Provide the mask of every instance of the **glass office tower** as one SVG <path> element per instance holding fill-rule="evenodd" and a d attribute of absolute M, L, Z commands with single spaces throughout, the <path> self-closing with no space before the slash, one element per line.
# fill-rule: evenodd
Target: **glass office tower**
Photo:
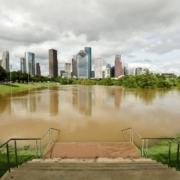
<path fill-rule="evenodd" d="M 88 61 L 88 57 L 85 51 L 83 50 L 81 50 L 77 55 L 77 77 L 80 78 L 89 78 L 89 74 L 88 69 L 89 71 L 88 65 L 89 65 Z"/>
<path fill-rule="evenodd" d="M 22 72 L 23 73 L 27 72 L 26 71 L 26 67 L 25 58 L 20 58 L 20 69 Z"/>
<path fill-rule="evenodd" d="M 84 49 L 88 57 L 88 79 L 91 78 L 91 67 L 92 63 L 91 54 L 91 47 L 85 47 Z"/>
<path fill-rule="evenodd" d="M 26 69 L 26 73 L 29 73 L 31 75 L 35 75 L 35 54 L 30 52 L 25 52 L 25 57 L 26 67 L 25 67 Z"/>

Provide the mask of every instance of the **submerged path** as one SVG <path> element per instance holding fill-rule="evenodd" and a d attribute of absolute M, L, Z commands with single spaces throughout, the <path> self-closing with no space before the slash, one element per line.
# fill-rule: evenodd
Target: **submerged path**
<path fill-rule="evenodd" d="M 110 158 L 115 157 L 128 157 L 126 156 L 134 157 L 138 157 L 138 155 L 137 148 L 132 143 L 128 142 L 63 142 L 53 144 L 49 144 L 46 148 L 44 152 L 43 157 L 48 158 L 55 158 L 59 157 L 63 158 L 85 158 L 104 157 Z"/>

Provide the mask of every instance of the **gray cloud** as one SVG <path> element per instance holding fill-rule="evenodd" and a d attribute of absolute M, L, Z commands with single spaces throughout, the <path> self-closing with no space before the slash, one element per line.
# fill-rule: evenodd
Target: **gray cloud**
<path fill-rule="evenodd" d="M 140 63 L 138 62 L 144 63 L 142 62 L 146 63 L 150 63 L 154 61 L 147 59 L 143 59 L 145 60 L 136 60 L 132 62 L 136 63 Z"/>
<path fill-rule="evenodd" d="M 173 62 L 179 54 L 174 55 L 174 50 L 179 50 L 180 44 L 180 34 L 179 36 L 180 27 L 179 23 L 180 17 L 180 10 L 179 12 L 180 1 L 167 1 L 161 0 L 157 1 L 131 0 L 122 1 L 116 0 L 108 1 L 110 0 L 87 1 L 85 4 L 83 0 L 66 0 L 66 4 L 63 0 L 34 0 L 27 2 L 23 0 L 0 0 L 0 22 L 1 26 L 0 31 L 0 50 L 8 49 L 13 63 L 18 65 L 13 67 L 19 67 L 19 57 L 23 56 L 25 51 L 35 52 L 36 56 L 36 60 L 46 67 L 42 73 L 48 75 L 48 49 L 53 48 L 58 50 L 58 59 L 61 67 L 64 62 L 70 62 L 73 54 L 77 54 L 79 50 L 86 46 L 92 46 L 93 58 L 101 57 L 104 63 L 114 63 L 114 57 L 117 53 L 122 55 L 122 61 L 129 60 L 125 58 L 135 58 L 141 60 L 135 62 L 152 63 L 149 59 L 155 59 L 164 64 L 162 56 L 166 53 L 170 57 L 174 56 Z M 149 58 L 149 52 L 153 56 Z M 152 62 L 156 65 L 156 60 Z M 143 58 L 141 54 L 145 54 Z"/>

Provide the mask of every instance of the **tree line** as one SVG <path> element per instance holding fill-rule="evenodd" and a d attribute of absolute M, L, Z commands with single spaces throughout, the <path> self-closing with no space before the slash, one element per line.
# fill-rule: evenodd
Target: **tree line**
<path fill-rule="evenodd" d="M 145 88 L 143 89 L 152 88 L 163 88 L 180 87 L 180 76 L 171 78 L 167 78 L 163 75 L 154 74 L 147 72 L 145 74 L 133 76 L 131 75 L 126 75 L 120 78 L 116 79 L 107 78 L 101 79 L 86 79 L 70 78 L 70 79 L 58 77 L 59 78 L 51 78 L 37 75 L 31 76 L 26 73 L 22 73 L 21 71 L 16 71 L 10 72 L 12 73 L 5 71 L 0 65 L 0 81 L 10 81 L 17 82 L 21 83 L 21 82 L 25 83 L 30 82 L 43 82 L 48 81 L 53 82 L 57 82 L 64 85 L 69 84 L 90 85 L 98 85 L 113 86 L 111 85 L 118 86 L 122 86 L 128 88 Z"/>

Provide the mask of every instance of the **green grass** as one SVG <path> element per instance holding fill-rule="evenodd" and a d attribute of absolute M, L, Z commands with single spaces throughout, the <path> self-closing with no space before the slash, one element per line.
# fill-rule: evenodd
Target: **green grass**
<path fill-rule="evenodd" d="M 21 90 L 30 89 L 34 88 L 43 87 L 56 86 L 57 84 L 58 83 L 54 83 L 50 82 L 51 83 L 33 83 L 25 84 L 15 83 L 11 85 L 9 84 L 0 84 L 0 93 L 8 92 L 12 91 Z"/>
<path fill-rule="evenodd" d="M 23 149 L 19 149 L 17 150 L 18 160 L 18 165 L 20 165 L 26 162 L 35 158 L 36 158 L 36 150 L 31 150 L 29 149 L 25 150 L 25 148 Z M 1 148 L 0 151 L 0 178 L 6 173 L 8 169 L 7 166 L 7 155 L 6 150 L 5 148 Z M 15 153 L 14 148 L 9 148 L 10 158 L 10 167 L 13 168 L 16 166 L 15 161 Z M 44 149 L 43 147 L 42 152 Z"/>
<path fill-rule="evenodd" d="M 168 153 L 169 149 L 168 140 L 165 140 L 161 141 L 154 146 L 153 146 L 149 148 L 148 149 L 148 158 L 150 158 L 157 161 L 157 162 L 161 162 L 163 164 L 168 164 Z M 171 152 L 170 167 L 176 167 L 176 163 L 177 147 L 177 143 L 174 141 L 172 141 L 171 148 Z M 180 168 L 178 168 L 179 169 L 180 171 Z"/>

